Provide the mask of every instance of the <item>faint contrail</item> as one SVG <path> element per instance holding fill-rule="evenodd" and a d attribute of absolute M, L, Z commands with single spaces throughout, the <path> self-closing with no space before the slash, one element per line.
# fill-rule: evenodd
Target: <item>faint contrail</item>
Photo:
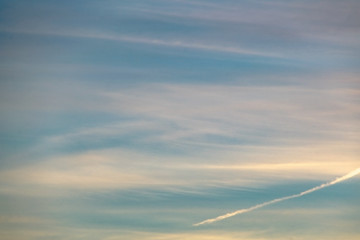
<path fill-rule="evenodd" d="M 205 224 L 207 224 L 222 220 L 236 215 L 241 214 L 248 212 L 279 202 L 294 198 L 300 197 L 302 196 L 321 189 L 338 183 L 346 180 L 355 176 L 360 173 L 360 168 L 359 168 L 341 177 L 339 177 L 334 180 L 315 187 L 297 194 L 279 198 L 266 202 L 250 207 L 251 208 L 242 209 L 229 213 L 219 216 L 215 218 L 205 220 L 201 222 L 194 224 L 193 225 L 193 226 L 197 226 Z"/>

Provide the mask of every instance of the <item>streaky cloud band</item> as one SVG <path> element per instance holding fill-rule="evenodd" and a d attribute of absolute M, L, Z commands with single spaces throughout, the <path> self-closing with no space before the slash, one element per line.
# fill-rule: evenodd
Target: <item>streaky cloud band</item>
<path fill-rule="evenodd" d="M 93 32 L 78 32 L 69 30 L 61 31 L 45 30 L 41 31 L 20 29 L 21 30 L 2 28 L 0 26 L 0 32 L 25 34 L 44 35 L 79 38 L 104 40 L 111 41 L 124 42 L 136 44 L 142 44 L 177 48 L 181 48 L 197 50 L 204 51 L 219 52 L 232 54 L 254 56 L 272 58 L 284 59 L 288 59 L 287 55 L 273 52 L 264 52 L 264 51 L 246 48 L 242 48 L 238 46 L 223 46 L 223 44 L 214 44 L 190 41 L 185 39 L 181 40 L 177 39 L 163 39 L 148 37 L 131 36 L 127 35 L 117 34 L 110 34 Z"/>
<path fill-rule="evenodd" d="M 219 216 L 215 218 L 208 219 L 198 223 L 192 225 L 195 226 L 199 226 L 204 224 L 208 224 L 226 219 L 234 216 L 237 215 L 252 211 L 275 203 L 291 199 L 300 197 L 321 189 L 341 182 L 351 178 L 359 174 L 360 174 L 360 168 L 356 168 L 358 169 L 352 171 L 345 175 L 337 178 L 334 180 L 315 187 L 297 194 L 292 195 L 280 198 L 279 198 L 269 201 L 247 208 L 238 210 Z"/>

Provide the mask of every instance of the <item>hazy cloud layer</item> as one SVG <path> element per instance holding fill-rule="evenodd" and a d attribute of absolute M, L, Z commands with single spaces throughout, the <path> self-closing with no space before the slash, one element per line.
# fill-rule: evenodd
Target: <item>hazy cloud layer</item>
<path fill-rule="evenodd" d="M 360 29 L 359 0 L 238 1 L 166 0 L 136 1 L 94 1 L 2 0 L 0 7 L 0 239 L 208 239 L 216 240 L 245 239 L 249 240 L 280 239 L 359 239 L 358 177 L 297 199 L 252 213 L 244 218 L 240 216 L 199 230 L 191 227 L 194 222 L 298 193 L 353 170 L 359 168 L 359 53 Z"/>

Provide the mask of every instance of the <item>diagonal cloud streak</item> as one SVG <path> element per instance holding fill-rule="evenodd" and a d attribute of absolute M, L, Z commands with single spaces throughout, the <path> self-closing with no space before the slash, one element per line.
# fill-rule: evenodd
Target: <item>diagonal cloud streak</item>
<path fill-rule="evenodd" d="M 233 46 L 228 46 L 218 45 L 203 43 L 194 42 L 183 40 L 170 40 L 172 39 L 165 40 L 154 38 L 140 37 L 124 35 L 97 33 L 76 32 L 70 31 L 46 31 L 24 30 L 16 30 L 12 29 L 0 28 L 0 32 L 15 33 L 29 34 L 46 35 L 54 36 L 71 37 L 77 38 L 106 40 L 110 41 L 125 42 L 139 44 L 154 45 L 167 47 L 182 48 L 205 51 L 221 52 L 226 53 L 243 55 L 256 56 L 285 59 L 287 58 L 285 55 L 272 52 L 267 52 L 259 51 L 252 49 L 244 48 Z"/>
<path fill-rule="evenodd" d="M 222 215 L 215 218 L 205 220 L 201 222 L 194 224 L 193 225 L 193 226 L 197 226 L 205 224 L 209 224 L 215 222 L 220 221 L 227 218 L 232 217 L 236 215 L 241 214 L 255 210 L 275 203 L 291 199 L 300 197 L 321 189 L 338 183 L 344 181 L 357 175 L 360 174 L 360 168 L 359 168 L 341 177 L 339 177 L 334 180 L 315 187 L 297 194 L 292 195 L 280 198 L 279 198 L 266 202 L 253 206 L 249 208 L 242 209 Z"/>

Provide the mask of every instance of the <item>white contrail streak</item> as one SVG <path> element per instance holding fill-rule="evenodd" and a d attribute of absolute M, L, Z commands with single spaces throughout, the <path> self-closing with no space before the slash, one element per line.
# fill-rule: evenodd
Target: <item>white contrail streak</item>
<path fill-rule="evenodd" d="M 205 224 L 209 224 L 218 221 L 240 214 L 241 214 L 255 210 L 275 203 L 295 198 L 308 194 L 321 189 L 338 183 L 346 180 L 355 176 L 360 173 L 360 168 L 359 168 L 341 177 L 339 177 L 334 180 L 315 187 L 297 194 L 292 195 L 280 198 L 279 198 L 266 202 L 250 207 L 251 208 L 242 209 L 222 215 L 215 218 L 205 220 L 201 222 L 194 224 L 193 225 L 193 226 L 197 226 Z"/>

